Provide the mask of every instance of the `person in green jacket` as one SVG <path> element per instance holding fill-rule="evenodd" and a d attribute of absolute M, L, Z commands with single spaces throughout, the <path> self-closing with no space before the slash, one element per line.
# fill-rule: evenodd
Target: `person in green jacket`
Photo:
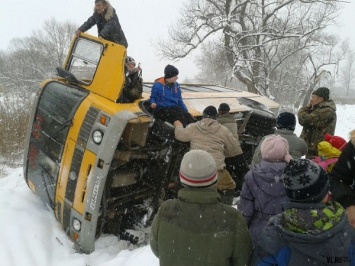
<path fill-rule="evenodd" d="M 336 112 L 336 106 L 333 100 L 329 99 L 329 89 L 325 87 L 321 87 L 316 90 L 312 92 L 312 97 L 310 101 L 306 106 L 301 108 L 298 112 L 299 123 L 303 128 L 300 137 L 303 138 L 308 146 L 308 152 L 305 158 L 310 158 L 314 157 L 318 155 L 318 151 L 317 147 L 318 143 L 322 141 L 326 133 L 333 135 L 335 131 L 337 119 Z"/>
<path fill-rule="evenodd" d="M 151 230 L 150 246 L 153 252 L 159 259 L 161 266 L 187 265 L 191 266 L 196 265 L 206 266 L 213 265 L 241 265 L 248 265 L 252 251 L 252 241 L 245 220 L 239 211 L 221 202 L 221 197 L 215 187 L 218 177 L 216 164 L 213 158 L 208 152 L 200 150 L 191 150 L 184 155 L 181 163 L 179 177 L 184 188 L 179 190 L 177 199 L 168 200 L 163 203 L 154 219 Z"/>

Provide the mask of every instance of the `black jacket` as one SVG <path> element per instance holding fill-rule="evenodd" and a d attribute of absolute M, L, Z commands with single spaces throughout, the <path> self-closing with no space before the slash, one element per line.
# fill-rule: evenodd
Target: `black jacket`
<path fill-rule="evenodd" d="M 105 15 L 100 15 L 95 11 L 93 15 L 82 25 L 78 29 L 79 31 L 84 32 L 86 31 L 96 24 L 98 29 L 98 35 L 107 40 L 117 43 L 126 47 L 127 49 L 128 44 L 124 33 L 119 22 L 118 17 L 115 10 L 112 6 L 108 4 Z"/>
<path fill-rule="evenodd" d="M 332 197 L 346 208 L 351 205 L 355 205 L 355 190 L 354 188 L 355 180 L 355 131 L 354 129 L 350 134 L 351 140 L 349 141 L 339 157 L 330 174 L 331 186 Z"/>

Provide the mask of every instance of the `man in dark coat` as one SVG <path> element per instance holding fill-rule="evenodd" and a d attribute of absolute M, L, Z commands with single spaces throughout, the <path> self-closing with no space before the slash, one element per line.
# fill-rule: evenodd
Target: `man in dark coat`
<path fill-rule="evenodd" d="M 97 25 L 98 33 L 99 38 L 102 38 L 122 45 L 127 48 L 128 44 L 124 33 L 119 22 L 115 9 L 111 5 L 108 0 L 95 0 L 95 6 L 93 15 L 90 17 L 88 19 L 84 24 L 80 26 L 76 32 L 76 35 L 79 36 L 81 32 L 84 32 L 88 30 L 96 24 Z"/>
<path fill-rule="evenodd" d="M 161 266 L 189 265 L 202 266 L 210 266 L 214 265 L 225 266 L 242 266 L 249 265 L 249 261 L 252 250 L 251 238 L 244 219 L 237 209 L 221 203 L 221 198 L 215 187 L 218 178 L 216 163 L 213 158 L 208 152 L 200 150 L 193 150 L 186 153 L 182 160 L 180 168 L 180 180 L 184 187 L 178 191 L 178 199 L 165 201 L 161 206 L 152 224 L 150 245 L 153 252 L 159 259 Z"/>
<path fill-rule="evenodd" d="M 328 174 L 318 165 L 307 159 L 300 159 L 296 160 L 291 160 L 284 170 L 284 183 L 286 194 L 291 202 L 284 204 L 284 211 L 270 219 L 268 227 L 264 231 L 259 240 L 256 251 L 257 255 L 253 259 L 259 265 L 288 266 L 311 265 L 355 265 L 355 231 L 347 220 L 346 214 L 344 209 L 339 203 L 330 201 L 328 192 L 330 188 Z"/>
<path fill-rule="evenodd" d="M 307 154 L 308 150 L 308 147 L 305 141 L 301 138 L 297 136 L 294 132 L 296 124 L 296 118 L 294 114 L 289 112 L 283 112 L 278 115 L 276 122 L 276 129 L 273 135 L 279 135 L 287 140 L 289 145 L 289 152 L 293 159 L 298 159 Z M 261 156 L 260 146 L 263 141 L 267 135 L 260 140 L 258 147 L 255 150 L 251 164 L 251 166 L 260 163 L 262 159 Z"/>
<path fill-rule="evenodd" d="M 343 207 L 347 209 L 348 217 L 351 223 L 355 228 L 355 192 L 354 188 L 355 178 L 355 130 L 350 131 L 350 140 L 342 151 L 330 174 L 331 180 L 331 190 L 333 198 L 340 203 Z"/>
<path fill-rule="evenodd" d="M 334 135 L 336 124 L 337 119 L 336 112 L 336 106 L 333 100 L 329 100 L 329 89 L 325 87 L 320 87 L 312 93 L 312 97 L 310 101 L 306 106 L 301 108 L 298 113 L 299 122 L 303 129 L 301 133 L 300 137 L 304 139 L 308 146 L 308 152 L 306 157 L 310 158 L 318 155 L 317 144 L 323 140 L 326 133 Z"/>

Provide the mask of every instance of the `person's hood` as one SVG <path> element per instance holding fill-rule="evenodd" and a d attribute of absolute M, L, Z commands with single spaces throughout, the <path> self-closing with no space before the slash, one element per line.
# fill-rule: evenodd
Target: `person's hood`
<path fill-rule="evenodd" d="M 107 6 L 107 7 L 104 17 L 107 22 L 109 20 L 112 19 L 113 15 L 115 12 L 115 10 L 109 2 L 109 1 L 106 0 Z M 94 8 L 94 13 L 95 13 L 99 14 L 96 11 L 95 6 Z"/>
<path fill-rule="evenodd" d="M 352 130 L 349 135 L 350 135 L 350 139 L 351 143 L 355 146 L 355 130 Z"/>
<path fill-rule="evenodd" d="M 236 123 L 236 122 L 234 117 L 235 116 L 229 113 L 225 113 L 227 114 L 219 115 L 218 120 L 218 122 L 222 124 L 229 123 Z"/>
<path fill-rule="evenodd" d="M 320 108 L 332 108 L 335 112 L 336 110 L 336 105 L 333 100 L 326 100 L 328 101 L 324 101 L 320 103 L 317 105 L 315 106 L 318 106 Z"/>
<path fill-rule="evenodd" d="M 323 156 L 326 158 L 324 159 L 333 158 L 337 158 L 340 156 L 341 152 L 342 151 L 334 147 L 327 141 L 322 141 L 317 145 L 318 151 L 318 156 Z"/>
<path fill-rule="evenodd" d="M 286 166 L 286 162 L 276 162 L 272 163 L 267 161 L 262 160 L 261 163 L 255 165 L 252 170 L 253 176 L 254 181 L 261 190 L 267 194 L 271 196 L 282 196 L 286 194 L 286 192 L 283 188 L 283 171 Z M 277 184 L 270 185 L 271 182 Z"/>
<path fill-rule="evenodd" d="M 212 204 L 216 203 L 221 202 L 221 197 L 219 193 L 217 192 L 216 188 L 183 188 L 178 191 L 178 198 L 183 201 L 186 202 L 196 203 L 203 204 Z"/>
<path fill-rule="evenodd" d="M 298 246 L 304 244 L 322 242 L 332 237 L 342 230 L 348 223 L 344 208 L 338 202 L 328 202 L 327 204 L 319 203 L 301 203 L 289 202 L 283 204 L 285 211 L 271 218 L 269 223 L 274 224 L 285 239 L 286 239 L 291 250 L 293 245 Z"/>
<path fill-rule="evenodd" d="M 157 78 L 154 82 L 161 83 L 159 84 L 166 85 L 166 83 L 164 77 L 159 77 L 161 78 Z"/>
<path fill-rule="evenodd" d="M 276 129 L 274 133 L 274 134 L 281 135 L 281 136 L 284 135 L 295 135 L 293 130 L 283 129 Z"/>
<path fill-rule="evenodd" d="M 207 133 L 211 133 L 213 134 L 217 132 L 221 127 L 221 126 L 218 121 L 215 120 L 211 118 L 204 118 L 200 121 L 196 123 L 197 127 L 201 132 L 205 134 Z"/>

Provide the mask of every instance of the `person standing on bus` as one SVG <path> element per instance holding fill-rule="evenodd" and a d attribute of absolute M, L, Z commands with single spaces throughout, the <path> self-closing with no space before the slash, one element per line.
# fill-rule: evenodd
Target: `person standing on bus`
<path fill-rule="evenodd" d="M 82 31 L 83 32 L 88 30 L 96 24 L 98 31 L 98 37 L 120 44 L 127 48 L 128 44 L 124 33 L 119 22 L 119 20 L 115 10 L 107 0 L 95 0 L 95 4 L 94 11 L 93 15 L 77 29 L 76 34 L 78 37 Z"/>

